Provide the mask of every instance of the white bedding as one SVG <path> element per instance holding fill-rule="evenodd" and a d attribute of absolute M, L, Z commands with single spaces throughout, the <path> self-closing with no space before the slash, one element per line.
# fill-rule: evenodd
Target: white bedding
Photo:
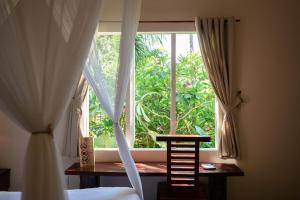
<path fill-rule="evenodd" d="M 100 188 L 79 189 L 72 190 L 68 190 L 66 191 L 69 197 L 68 199 L 71 200 L 140 200 L 140 199 L 133 188 L 121 187 L 98 187 Z M 20 200 L 21 198 L 21 193 L 19 192 L 0 192 L 0 200 Z"/>

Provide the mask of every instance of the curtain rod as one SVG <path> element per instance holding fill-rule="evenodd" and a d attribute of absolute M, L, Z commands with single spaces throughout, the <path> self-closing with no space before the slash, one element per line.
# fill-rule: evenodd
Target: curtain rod
<path fill-rule="evenodd" d="M 168 20 L 154 21 L 150 21 L 140 20 L 139 23 L 195 23 L 195 20 Z M 114 23 L 118 23 L 122 21 L 106 21 L 104 20 L 99 22 Z M 240 22 L 240 19 L 237 19 L 234 21 L 239 22 Z"/>

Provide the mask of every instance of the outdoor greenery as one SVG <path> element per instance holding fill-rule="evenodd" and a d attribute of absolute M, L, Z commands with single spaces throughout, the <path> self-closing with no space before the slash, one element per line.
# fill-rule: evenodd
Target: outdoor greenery
<path fill-rule="evenodd" d="M 157 148 L 164 147 L 164 143 L 158 143 L 154 140 L 157 134 L 168 134 L 170 130 L 170 102 L 171 86 L 170 55 L 162 45 L 168 34 L 139 34 L 136 36 L 135 55 L 135 79 L 136 83 L 135 94 L 136 118 L 135 133 L 135 142 L 134 147 L 139 148 Z M 206 73 L 201 56 L 198 51 L 194 51 L 192 44 L 190 51 L 187 55 L 178 57 L 176 67 L 176 94 L 177 134 L 209 134 L 213 140 L 209 143 L 203 143 L 201 147 L 215 147 L 214 137 L 215 127 L 215 101 L 214 94 Z M 89 96 L 89 124 L 91 134 L 96 137 L 95 141 L 96 147 L 117 147 L 112 128 L 112 122 L 103 111 L 92 89 L 90 87 Z M 97 46 L 102 53 L 106 52 L 103 58 L 104 68 L 108 69 L 112 66 L 116 69 L 118 58 L 119 35 L 104 35 L 98 37 Z M 121 121 L 122 126 L 125 127 L 125 115 L 123 114 Z M 110 70 L 107 70 L 108 75 Z"/>
<path fill-rule="evenodd" d="M 113 123 L 111 119 L 107 115 L 102 108 L 97 98 L 95 93 L 91 87 L 89 87 L 89 125 L 90 135 L 94 136 L 95 140 L 95 147 L 108 148 L 116 148 L 117 145 L 113 131 Z M 97 50 L 98 50 L 101 56 L 101 67 L 106 81 L 107 87 L 109 87 L 110 96 L 114 96 L 115 81 L 116 77 L 115 76 L 117 68 L 118 62 L 120 35 L 118 34 L 109 34 L 107 35 L 98 35 L 96 43 Z M 120 123 L 123 128 L 125 127 L 125 118 L 124 114 L 122 114 Z"/>

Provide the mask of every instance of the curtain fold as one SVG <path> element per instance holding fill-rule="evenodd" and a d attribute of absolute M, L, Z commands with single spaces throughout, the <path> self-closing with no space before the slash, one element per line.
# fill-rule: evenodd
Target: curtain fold
<path fill-rule="evenodd" d="M 53 131 L 67 107 L 73 95 L 88 53 L 96 26 L 99 19 L 101 0 L 95 0 L 87 1 L 81 0 L 5 0 L 0 2 L 0 61 L 1 65 L 0 72 L 0 109 L 17 124 L 32 134 L 29 140 L 25 160 L 22 200 L 62 200 L 68 198 L 64 194 L 63 172 L 61 162 L 53 136 Z"/>
<path fill-rule="evenodd" d="M 113 122 L 113 127 L 119 149 L 119 154 L 124 164 L 126 172 L 131 184 L 135 189 L 141 200 L 143 200 L 143 194 L 141 180 L 133 159 L 131 155 L 122 129 L 119 123 L 120 117 L 124 107 L 124 103 L 130 78 L 130 73 L 132 68 L 133 60 L 134 43 L 140 14 L 141 0 L 123 0 L 123 14 L 121 32 L 121 36 L 119 52 L 119 62 L 116 71 L 112 65 L 107 70 L 107 66 L 103 66 L 101 62 L 101 52 L 98 52 L 96 45 L 96 40 L 94 40 L 84 71 L 85 76 L 94 90 L 103 108 L 106 112 Z"/>
<path fill-rule="evenodd" d="M 85 126 L 84 126 L 82 117 L 83 117 L 82 105 L 84 101 L 88 91 L 88 83 L 84 76 L 82 75 L 79 81 L 77 88 L 69 106 L 68 110 L 68 114 L 67 131 L 66 131 L 64 140 L 65 142 L 63 148 L 63 156 L 75 158 L 79 156 L 78 152 L 79 136 L 83 137 L 87 135 L 88 131 Z"/>
<path fill-rule="evenodd" d="M 218 132 L 219 139 L 218 144 L 219 144 L 218 149 L 221 158 L 237 158 L 239 155 L 238 135 L 236 127 L 236 121 L 232 111 L 242 102 L 240 96 L 233 96 L 232 87 L 233 48 L 234 44 L 234 30 L 235 20 L 233 17 L 225 18 L 202 18 L 196 17 L 195 23 L 199 42 L 200 48 L 208 75 L 219 103 L 220 108 L 220 113 L 222 117 L 218 124 L 219 125 Z"/>

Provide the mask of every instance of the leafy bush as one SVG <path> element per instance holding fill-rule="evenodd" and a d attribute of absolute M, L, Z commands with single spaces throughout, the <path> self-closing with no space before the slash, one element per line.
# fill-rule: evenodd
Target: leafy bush
<path fill-rule="evenodd" d="M 136 38 L 136 64 L 135 68 L 136 92 L 135 100 L 136 102 L 136 124 L 135 129 L 136 135 L 134 147 L 139 148 L 156 148 L 163 147 L 164 144 L 155 142 L 155 138 L 157 134 L 168 134 L 170 129 L 170 97 L 171 91 L 170 82 L 170 57 L 165 49 L 159 48 L 153 48 L 153 43 L 161 43 L 164 38 L 162 35 L 152 35 L 138 34 Z M 211 136 L 212 141 L 209 143 L 203 143 L 201 147 L 215 147 L 214 137 L 215 127 L 215 122 L 214 118 L 215 114 L 215 97 L 202 61 L 201 55 L 197 52 L 191 51 L 188 55 L 177 58 L 176 71 L 176 94 L 177 134 L 207 134 Z M 97 100 L 92 90 L 89 94 L 90 128 L 91 133 L 96 136 L 96 146 L 101 147 L 116 147 L 116 143 L 112 132 L 112 121 L 106 116 Z M 111 62 L 110 59 L 116 59 L 117 51 L 111 51 L 117 49 L 118 39 L 114 35 L 109 37 L 105 36 L 99 36 L 99 43 L 105 52 L 107 58 L 107 62 Z M 121 120 L 123 127 L 125 126 L 125 119 L 124 114 Z"/>

